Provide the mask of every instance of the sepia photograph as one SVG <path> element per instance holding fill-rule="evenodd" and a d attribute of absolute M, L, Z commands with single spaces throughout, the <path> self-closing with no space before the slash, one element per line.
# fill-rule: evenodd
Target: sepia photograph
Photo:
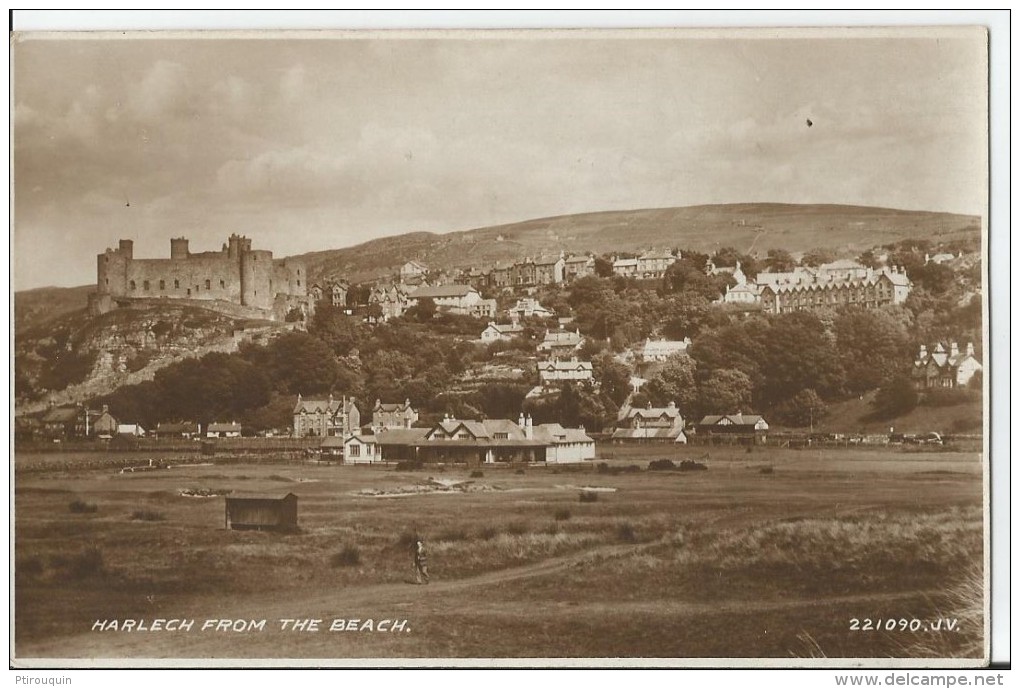
<path fill-rule="evenodd" d="M 989 352 L 989 36 L 984 26 L 915 27 L 11 33 L 11 666 L 21 668 L 170 667 L 986 667 L 990 661 Z"/>

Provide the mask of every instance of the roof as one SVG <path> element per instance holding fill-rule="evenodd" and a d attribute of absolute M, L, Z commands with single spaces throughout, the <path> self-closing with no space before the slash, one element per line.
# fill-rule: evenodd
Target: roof
<path fill-rule="evenodd" d="M 302 412 L 313 413 L 335 413 L 340 410 L 343 400 L 346 399 L 347 403 L 347 410 L 354 402 L 353 398 L 337 398 L 325 399 L 303 398 L 299 396 L 293 412 L 295 415 Z"/>
<path fill-rule="evenodd" d="M 628 258 L 626 259 L 618 259 L 612 263 L 613 268 L 620 267 L 637 266 L 638 258 Z"/>
<path fill-rule="evenodd" d="M 571 256 L 565 259 L 565 263 L 587 263 L 594 260 L 592 258 L 586 255 L 581 255 L 577 256 Z"/>
<path fill-rule="evenodd" d="M 731 414 L 733 415 L 708 415 L 704 417 L 698 425 L 718 425 L 724 419 L 729 419 L 733 425 L 741 426 L 742 425 L 748 425 L 752 426 L 756 424 L 760 421 L 764 421 L 763 417 L 759 415 Z"/>
<path fill-rule="evenodd" d="M 418 299 L 425 298 L 441 298 L 464 297 L 469 293 L 478 291 L 472 287 L 467 285 L 454 285 L 424 286 L 420 287 L 410 294 L 410 298 Z"/>
<path fill-rule="evenodd" d="M 523 332 L 524 328 L 518 324 L 502 324 L 490 323 L 486 328 L 486 330 L 493 329 L 502 334 L 516 333 Z"/>
<path fill-rule="evenodd" d="M 426 266 L 414 260 L 410 260 L 403 264 L 402 268 L 411 266 L 410 267 L 419 269 L 423 270 L 427 270 Z"/>
<path fill-rule="evenodd" d="M 297 497 L 294 493 L 290 492 L 282 495 L 278 494 L 264 493 L 248 493 L 241 495 L 230 495 L 226 496 L 226 500 L 267 500 L 280 501 L 292 497 L 296 499 Z"/>
<path fill-rule="evenodd" d="M 76 420 L 78 416 L 78 407 L 56 407 L 47 411 L 41 418 L 44 423 L 68 423 Z"/>
<path fill-rule="evenodd" d="M 643 356 L 669 354 L 686 351 L 690 343 L 689 339 L 680 341 L 666 340 L 655 340 L 647 339 L 642 348 L 642 352 Z"/>
<path fill-rule="evenodd" d="M 210 423 L 207 427 L 207 432 L 234 432 L 232 431 L 240 432 L 241 428 L 241 425 L 237 423 Z"/>
<path fill-rule="evenodd" d="M 592 370 L 592 363 L 589 361 L 572 361 L 559 360 L 543 362 L 538 364 L 539 371 L 559 371 Z"/>
<path fill-rule="evenodd" d="M 339 436 L 327 436 L 322 439 L 320 446 L 323 447 L 342 447 L 344 444 L 344 439 Z"/>
<path fill-rule="evenodd" d="M 866 269 L 867 267 L 851 259 L 839 259 L 828 263 L 824 263 L 819 266 L 820 271 L 853 269 Z"/>
<path fill-rule="evenodd" d="M 552 265 L 562 260 L 562 256 L 556 256 L 554 257 L 540 257 L 534 261 L 535 265 Z"/>
<path fill-rule="evenodd" d="M 547 423 L 533 427 L 533 437 L 537 440 L 541 440 L 550 443 L 563 443 L 594 442 L 594 440 L 587 434 L 583 428 L 565 428 L 557 423 Z"/>
<path fill-rule="evenodd" d="M 402 445 L 419 443 L 424 440 L 426 432 L 431 429 L 421 428 L 413 428 L 409 429 L 384 429 L 379 431 L 375 436 L 377 443 L 381 445 Z"/>
<path fill-rule="evenodd" d="M 674 405 L 663 407 L 630 408 L 627 412 L 625 418 L 630 419 L 639 417 L 641 418 L 658 419 L 665 415 L 671 419 L 680 417 L 680 410 Z"/>
<path fill-rule="evenodd" d="M 177 423 L 160 423 L 155 430 L 156 433 L 198 433 L 200 430 L 199 424 L 192 422 L 181 422 Z"/>
<path fill-rule="evenodd" d="M 675 258 L 672 254 L 667 251 L 661 250 L 653 250 L 642 254 L 639 258 L 642 260 L 666 260 Z"/>

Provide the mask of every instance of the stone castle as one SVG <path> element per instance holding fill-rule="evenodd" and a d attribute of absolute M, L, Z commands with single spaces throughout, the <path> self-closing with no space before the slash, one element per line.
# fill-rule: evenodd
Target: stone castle
<path fill-rule="evenodd" d="M 196 305 L 238 316 L 248 316 L 283 320 L 296 308 L 306 317 L 314 306 L 308 294 L 307 275 L 303 262 L 292 259 L 274 259 L 271 251 L 251 249 L 251 239 L 233 233 L 220 251 L 190 253 L 187 238 L 171 238 L 170 259 L 136 259 L 133 255 L 133 240 L 121 239 L 116 249 L 109 249 L 97 256 L 97 292 L 90 297 L 89 310 L 95 316 L 117 308 L 148 304 L 155 300 L 167 299 L 196 301 Z"/>

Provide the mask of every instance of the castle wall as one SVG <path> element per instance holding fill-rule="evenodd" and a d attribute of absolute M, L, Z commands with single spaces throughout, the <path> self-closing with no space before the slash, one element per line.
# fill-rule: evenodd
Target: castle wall
<path fill-rule="evenodd" d="M 263 250 L 252 251 L 250 239 L 232 235 L 222 251 L 189 253 L 186 238 L 171 239 L 171 259 L 133 259 L 133 247 L 130 240 L 122 240 L 117 249 L 110 249 L 97 257 L 97 298 L 92 308 L 98 312 L 112 304 L 112 299 L 157 299 L 164 298 L 227 302 L 284 316 L 291 307 L 299 307 L 308 314 L 306 271 L 303 262 L 284 259 L 274 261 L 272 252 Z"/>

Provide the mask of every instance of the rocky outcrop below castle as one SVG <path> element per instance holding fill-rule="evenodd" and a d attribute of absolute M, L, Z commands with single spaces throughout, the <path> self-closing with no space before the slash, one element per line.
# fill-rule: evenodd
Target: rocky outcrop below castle
<path fill-rule="evenodd" d="M 199 357 L 212 352 L 234 352 L 243 342 L 264 343 L 279 333 L 296 326 L 272 321 L 237 318 L 215 311 L 190 305 L 163 303 L 145 307 L 121 309 L 91 319 L 83 311 L 71 314 L 46 328 L 46 333 L 32 333 L 16 340 L 16 401 L 18 413 L 30 413 L 54 404 L 78 403 L 111 392 L 121 386 L 152 380 L 159 369 L 184 358 Z"/>

